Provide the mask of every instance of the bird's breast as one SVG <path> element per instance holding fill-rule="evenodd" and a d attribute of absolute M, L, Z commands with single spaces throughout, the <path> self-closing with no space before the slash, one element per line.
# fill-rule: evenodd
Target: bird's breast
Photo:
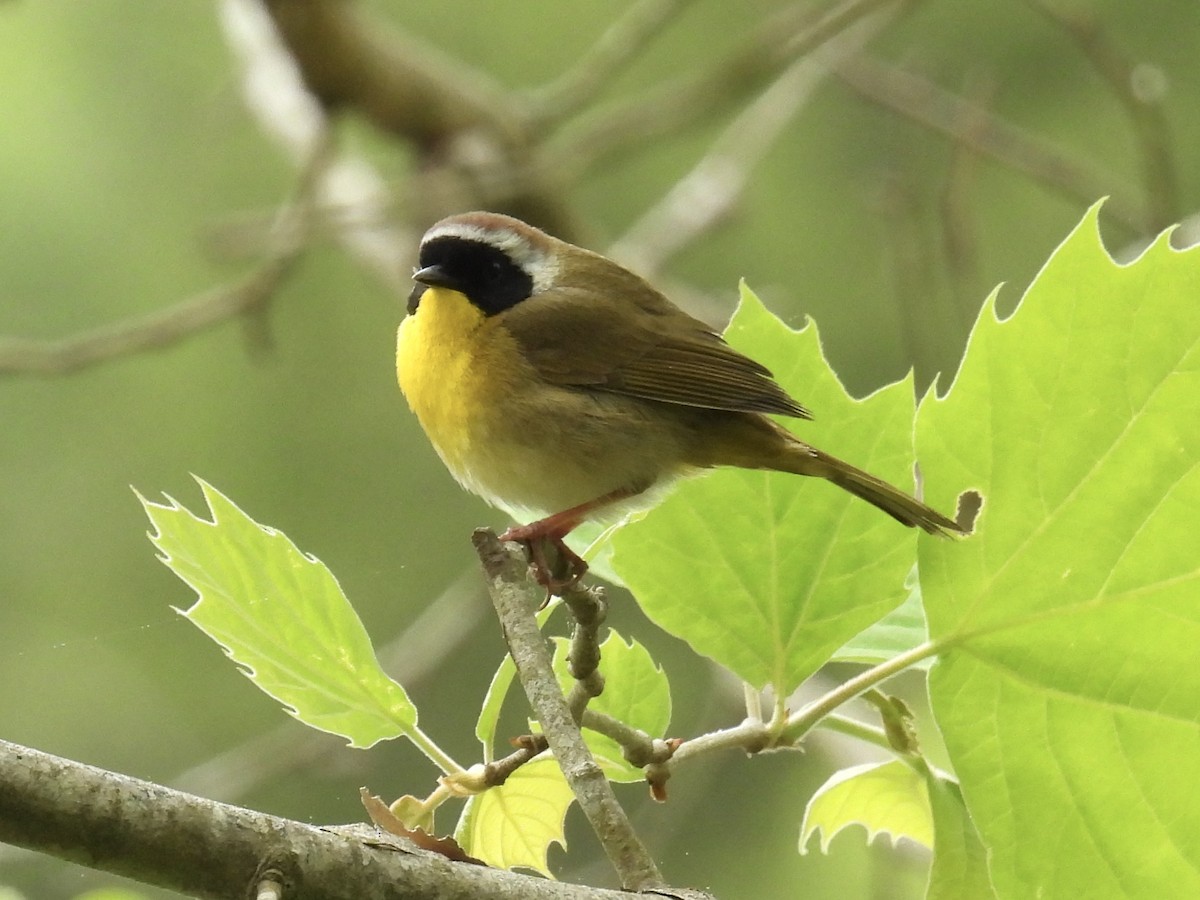
<path fill-rule="evenodd" d="M 488 341 L 486 317 L 460 293 L 442 288 L 429 288 L 425 292 L 416 311 L 405 318 L 398 331 L 397 352 L 397 375 L 401 389 L 427 435 L 450 470 L 462 482 L 467 478 L 480 420 L 492 402 L 497 380 L 503 380 L 503 367 L 495 358 L 500 348 Z"/>

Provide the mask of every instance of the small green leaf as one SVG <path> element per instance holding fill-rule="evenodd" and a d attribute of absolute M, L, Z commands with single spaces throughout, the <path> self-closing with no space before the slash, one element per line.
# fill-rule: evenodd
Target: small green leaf
<path fill-rule="evenodd" d="M 551 756 L 544 754 L 517 769 L 504 784 L 472 797 L 465 806 L 454 836 L 466 853 L 494 867 L 531 869 L 550 877 L 547 856 L 550 844 L 557 843 L 565 849 L 564 819 L 574 797 L 557 763 Z"/>
<path fill-rule="evenodd" d="M 613 566 L 650 618 L 759 688 L 769 684 L 785 695 L 825 663 L 838 648 L 898 605 L 906 594 L 902 583 L 915 558 L 915 534 L 861 500 L 820 479 L 770 472 L 725 469 L 686 481 L 640 521 L 630 523 L 613 536 Z M 782 386 L 817 414 L 815 423 L 787 421 L 806 441 L 898 485 L 912 483 L 914 398 L 910 379 L 891 385 L 862 400 L 854 400 L 844 390 L 822 355 L 815 324 L 794 332 L 765 310 L 755 295 L 743 286 L 741 303 L 726 333 L 731 344 L 771 368 Z"/>
<path fill-rule="evenodd" d="M 1134 264 L 1119 266 L 1108 256 L 1099 238 L 1097 206 L 1055 252 L 1009 319 L 998 320 L 993 296 L 980 314 L 959 375 L 946 399 L 926 398 L 919 412 L 918 441 L 930 499 L 946 505 L 963 485 L 978 489 L 985 499 L 974 536 L 964 541 L 922 543 L 920 569 L 931 638 L 943 649 L 930 674 L 931 703 L 973 820 L 988 850 L 991 878 L 1000 897 L 1119 897 L 1129 898 L 1200 897 L 1200 590 L 1200 556 L 1196 533 L 1200 489 L 1200 250 L 1174 251 L 1164 234 Z"/>
<path fill-rule="evenodd" d="M 827 853 L 831 841 L 842 830 L 852 825 L 864 826 L 869 844 L 880 832 L 891 835 L 893 841 L 906 837 L 926 847 L 933 847 L 933 821 L 925 781 L 913 768 L 898 759 L 881 764 L 872 763 L 841 770 L 829 778 L 808 802 L 801 827 L 800 850 L 804 853 L 813 834 L 820 831 L 820 851 Z"/>
<path fill-rule="evenodd" d="M 588 708 L 607 715 L 654 738 L 662 737 L 670 721 L 671 707 L 669 683 L 661 667 L 656 664 L 644 646 L 632 639 L 628 644 L 613 630 L 600 645 L 601 655 L 600 671 L 605 680 L 604 692 L 590 701 Z M 610 780 L 618 782 L 634 782 L 644 780 L 644 770 L 633 766 L 624 759 L 620 745 L 610 738 L 585 728 L 582 733 L 589 747 Z M 566 638 L 555 638 L 554 670 L 564 693 L 571 691 L 574 681 L 567 668 L 567 654 L 570 643 Z"/>
<path fill-rule="evenodd" d="M 368 747 L 381 740 L 412 732 L 418 713 L 403 690 L 380 668 L 366 632 L 330 571 L 316 559 L 301 552 L 284 534 L 256 523 L 214 488 L 197 478 L 211 513 L 211 521 L 199 518 L 173 500 L 166 506 L 139 497 L 156 531 L 150 537 L 160 552 L 160 559 L 199 595 L 184 615 L 218 643 L 262 691 L 285 704 L 290 713 L 310 726 L 348 738 L 352 746 Z"/>
<path fill-rule="evenodd" d="M 882 663 L 927 641 L 928 633 L 922 604 L 920 583 L 915 564 L 903 584 L 908 594 L 903 603 L 880 620 L 874 623 L 833 654 L 833 660 L 874 664 Z M 914 667 L 925 669 L 932 665 L 932 659 L 917 662 Z"/>

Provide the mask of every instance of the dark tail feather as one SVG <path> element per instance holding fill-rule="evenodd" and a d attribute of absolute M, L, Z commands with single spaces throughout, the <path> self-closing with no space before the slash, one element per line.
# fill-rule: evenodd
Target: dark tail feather
<path fill-rule="evenodd" d="M 872 504 L 906 526 L 921 528 L 928 533 L 937 535 L 960 534 L 965 531 L 958 523 L 895 487 L 867 473 L 850 466 L 838 460 L 834 460 L 837 464 L 825 477 L 848 492 Z"/>
<path fill-rule="evenodd" d="M 969 529 L 888 483 L 839 459 L 805 444 L 781 426 L 763 416 L 744 415 L 726 420 L 722 439 L 691 462 L 698 466 L 730 465 L 748 468 L 764 468 L 827 479 L 843 489 L 875 506 L 906 526 L 919 528 L 934 535 L 966 534 Z"/>
<path fill-rule="evenodd" d="M 822 477 L 854 495 L 870 503 L 906 526 L 918 527 L 933 535 L 966 534 L 966 528 L 894 486 L 839 459 L 793 439 L 771 467 L 803 475 Z"/>

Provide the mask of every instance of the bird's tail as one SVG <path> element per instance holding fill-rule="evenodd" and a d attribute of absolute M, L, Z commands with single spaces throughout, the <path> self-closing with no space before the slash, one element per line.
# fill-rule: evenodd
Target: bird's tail
<path fill-rule="evenodd" d="M 790 445 L 771 467 L 798 474 L 824 478 L 841 488 L 873 505 L 906 526 L 918 527 L 931 534 L 940 535 L 963 534 L 968 530 L 958 523 L 900 489 L 844 461 L 792 438 Z"/>
<path fill-rule="evenodd" d="M 848 492 L 872 504 L 906 526 L 922 528 L 927 533 L 941 535 L 960 534 L 965 531 L 958 523 L 901 490 L 886 482 L 852 466 L 818 451 L 831 464 L 829 473 L 824 475 L 827 479 Z"/>
<path fill-rule="evenodd" d="M 965 534 L 969 529 L 894 486 L 854 466 L 801 441 L 781 426 L 763 416 L 743 415 L 727 419 L 719 433 L 720 440 L 706 446 L 705 452 L 689 462 L 699 466 L 730 465 L 746 468 L 770 469 L 802 475 L 823 478 L 875 506 L 906 526 L 918 527 L 933 535 Z"/>

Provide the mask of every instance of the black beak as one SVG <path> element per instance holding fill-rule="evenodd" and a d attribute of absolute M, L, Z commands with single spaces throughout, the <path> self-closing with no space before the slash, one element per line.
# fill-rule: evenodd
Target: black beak
<path fill-rule="evenodd" d="M 414 271 L 412 278 L 417 283 L 408 298 L 407 311 L 411 314 L 415 312 L 426 287 L 441 287 L 458 290 L 460 283 L 440 266 L 435 264 Z"/>
<path fill-rule="evenodd" d="M 441 287 L 458 290 L 461 286 L 459 280 L 450 275 L 442 266 L 434 264 L 417 270 L 412 274 L 412 279 L 420 284 L 433 287 Z"/>

